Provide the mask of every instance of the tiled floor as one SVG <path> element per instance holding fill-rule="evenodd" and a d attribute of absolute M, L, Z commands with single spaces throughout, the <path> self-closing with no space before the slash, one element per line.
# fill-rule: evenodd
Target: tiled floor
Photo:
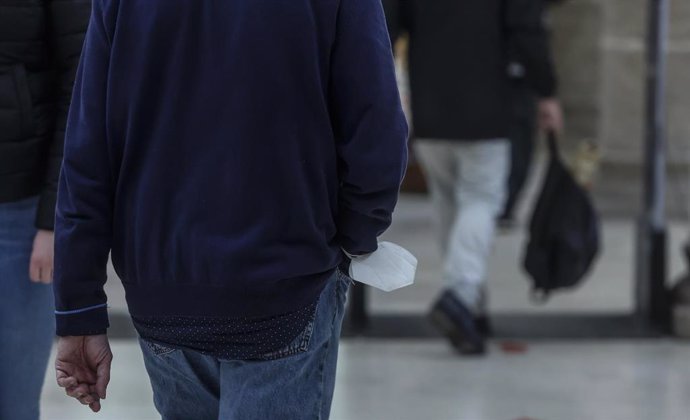
<path fill-rule="evenodd" d="M 333 409 L 333 420 L 513 420 L 524 417 L 540 420 L 687 420 L 690 416 L 690 344 L 680 341 L 529 342 L 527 353 L 506 355 L 495 342 L 488 358 L 470 360 L 456 358 L 442 341 L 403 341 L 349 340 L 343 343 L 337 389 Z M 547 315 L 550 311 L 603 312 L 631 310 L 633 299 L 634 222 L 621 220 L 607 220 L 604 225 L 605 251 L 589 281 L 578 291 L 557 296 L 546 307 L 534 307 L 527 298 L 528 282 L 518 267 L 525 235 L 518 231 L 500 236 L 491 263 L 490 274 L 491 308 L 496 311 L 538 312 Z M 112 384 L 102 413 L 93 416 L 77 403 L 62 395 L 54 385 L 54 375 L 50 369 L 44 393 L 43 420 L 109 419 L 114 420 L 152 420 L 157 418 L 151 402 L 151 393 L 137 346 L 134 341 L 113 342 L 115 357 Z M 416 286 L 392 294 L 374 293 L 371 302 L 372 310 L 378 312 L 423 312 L 440 287 L 439 262 L 432 231 L 433 213 L 424 198 L 405 196 L 396 214 L 395 225 L 386 237 L 407 247 L 421 259 Z M 676 275 L 684 268 L 679 249 L 688 232 L 683 222 L 671 226 L 671 272 Z M 122 288 L 112 280 L 108 287 L 112 311 L 125 311 Z"/>
<path fill-rule="evenodd" d="M 332 420 L 513 420 L 524 417 L 540 420 L 687 420 L 690 410 L 690 345 L 670 342 L 548 343 L 530 343 L 526 353 L 517 355 L 504 354 L 495 346 L 487 359 L 465 360 L 456 358 L 444 343 L 412 341 L 349 341 L 343 344 Z M 157 418 L 151 402 L 151 392 L 138 348 L 133 342 L 116 342 L 113 346 L 115 359 L 109 395 L 101 413 L 93 415 L 84 407 L 64 396 L 54 384 L 50 372 L 44 393 L 43 418 L 49 420 L 153 420 Z"/>

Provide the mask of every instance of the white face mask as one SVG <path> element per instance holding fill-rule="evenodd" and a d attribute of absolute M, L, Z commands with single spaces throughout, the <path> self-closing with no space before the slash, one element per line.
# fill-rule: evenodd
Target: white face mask
<path fill-rule="evenodd" d="M 351 278 L 359 282 L 387 292 L 402 288 L 413 284 L 417 266 L 417 260 L 410 252 L 398 245 L 388 242 L 380 242 L 377 250 L 371 254 L 355 258 L 351 262 L 349 273 Z"/>

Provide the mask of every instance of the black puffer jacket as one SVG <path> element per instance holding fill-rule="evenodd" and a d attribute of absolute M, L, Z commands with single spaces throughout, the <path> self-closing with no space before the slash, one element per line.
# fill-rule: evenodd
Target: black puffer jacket
<path fill-rule="evenodd" d="M 548 44 L 548 35 L 543 24 L 544 0 L 383 0 L 393 41 L 403 32 L 409 33 L 409 68 L 414 132 L 416 137 L 437 139 L 478 140 L 508 137 L 509 128 L 509 69 L 514 62 L 519 64 L 525 79 L 540 96 L 547 97 L 555 94 L 556 82 Z"/>
<path fill-rule="evenodd" d="M 41 196 L 36 218 L 36 226 L 41 229 L 53 230 L 56 195 L 56 188 L 62 156 L 66 118 L 70 101 L 73 82 L 90 13 L 91 0 L 0 0 L 0 203 L 15 201 L 37 194 Z"/>

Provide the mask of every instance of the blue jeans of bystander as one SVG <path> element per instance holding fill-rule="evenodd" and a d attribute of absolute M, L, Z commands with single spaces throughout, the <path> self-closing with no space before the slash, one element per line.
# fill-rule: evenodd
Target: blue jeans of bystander
<path fill-rule="evenodd" d="M 14 202 L 0 204 L 0 373 L 0 420 L 38 420 L 41 392 L 55 329 L 53 293 L 50 285 L 32 283 L 29 278 L 29 264 L 36 230 L 34 223 L 38 198 L 32 198 Z"/>

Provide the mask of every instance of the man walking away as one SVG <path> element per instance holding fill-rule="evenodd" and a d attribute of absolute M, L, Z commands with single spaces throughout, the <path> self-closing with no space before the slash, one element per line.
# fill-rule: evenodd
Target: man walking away
<path fill-rule="evenodd" d="M 433 200 L 439 214 L 440 240 L 444 260 L 443 275 L 447 288 L 433 307 L 431 318 L 461 354 L 484 354 L 484 288 L 488 259 L 495 232 L 496 219 L 504 204 L 510 159 L 509 130 L 510 113 L 508 63 L 517 56 L 524 66 L 525 78 L 544 94 L 541 109 L 541 122 L 544 129 L 561 130 L 561 113 L 558 101 L 551 97 L 555 81 L 541 18 L 542 0 L 386 0 L 391 36 L 394 41 L 405 30 L 410 36 L 409 67 L 414 132 L 418 139 L 416 153 L 426 173 Z"/>
<path fill-rule="evenodd" d="M 407 128 L 399 98 L 383 11 L 379 0 L 96 0 L 78 74 L 70 116 L 58 199 L 55 282 L 59 343 L 56 363 L 58 382 L 69 394 L 98 412 L 108 384 L 111 360 L 107 336 L 106 264 L 109 254 L 126 290 L 128 306 L 138 333 L 157 408 L 165 420 L 328 419 L 333 394 L 339 338 L 346 293 L 351 280 L 337 270 L 345 252 L 357 256 L 377 250 L 377 237 L 389 226 L 406 164 Z"/>

